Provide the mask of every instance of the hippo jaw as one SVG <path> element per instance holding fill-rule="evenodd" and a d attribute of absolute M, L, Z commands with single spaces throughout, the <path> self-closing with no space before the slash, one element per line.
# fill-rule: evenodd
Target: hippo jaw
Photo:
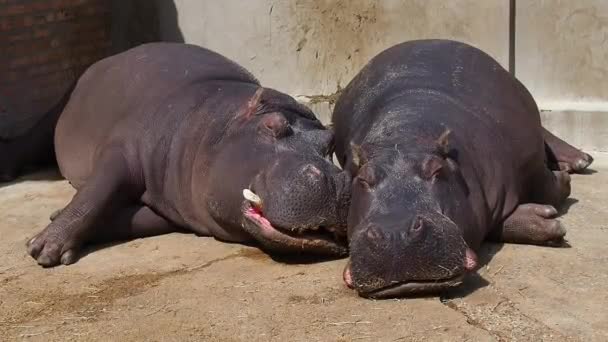
<path fill-rule="evenodd" d="M 377 288 L 362 288 L 356 289 L 351 273 L 351 262 L 348 262 L 343 273 L 343 279 L 345 283 L 349 288 L 357 290 L 361 297 L 372 299 L 383 299 L 399 297 L 416 296 L 437 293 L 453 287 L 461 285 L 467 273 L 473 271 L 477 265 L 477 257 L 474 251 L 467 247 L 463 272 L 444 279 L 422 280 L 400 281 L 394 281 L 389 285 L 384 286 Z"/>
<path fill-rule="evenodd" d="M 302 252 L 316 255 L 341 257 L 347 255 L 348 251 L 347 246 L 338 242 L 344 239 L 338 235 L 338 229 L 320 227 L 300 232 L 294 232 L 275 227 L 271 223 L 263 214 L 262 210 L 248 199 L 244 200 L 242 206 L 243 220 L 242 227 L 246 231 L 264 247 L 273 252 L 288 253 Z"/>

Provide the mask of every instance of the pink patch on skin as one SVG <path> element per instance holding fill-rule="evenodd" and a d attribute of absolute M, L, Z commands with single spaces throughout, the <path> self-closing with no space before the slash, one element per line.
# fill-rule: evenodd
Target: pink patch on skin
<path fill-rule="evenodd" d="M 354 288 L 353 283 L 352 276 L 350 268 L 350 261 L 346 266 L 343 272 L 343 279 L 347 287 L 352 288 L 350 289 Z"/>
<path fill-rule="evenodd" d="M 477 255 L 472 249 L 468 248 L 466 250 L 464 264 L 464 268 L 469 271 L 473 271 L 477 266 Z"/>
<path fill-rule="evenodd" d="M 310 179 L 313 181 L 314 181 L 318 180 L 321 175 L 321 171 L 318 168 L 311 164 L 307 164 L 303 169 L 304 174 Z"/>

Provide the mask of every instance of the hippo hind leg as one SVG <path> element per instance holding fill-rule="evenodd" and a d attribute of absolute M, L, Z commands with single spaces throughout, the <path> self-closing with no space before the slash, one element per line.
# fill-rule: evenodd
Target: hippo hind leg
<path fill-rule="evenodd" d="M 107 215 L 101 219 L 90 242 L 108 242 L 113 241 L 126 240 L 166 234 L 183 230 L 156 213 L 150 208 L 144 205 L 138 204 L 122 209 L 116 214 Z"/>
<path fill-rule="evenodd" d="M 556 163 L 558 168 L 563 171 L 566 171 L 570 173 L 577 173 L 581 172 L 589 166 L 594 160 L 590 155 L 572 146 L 554 135 L 543 127 L 542 132 L 546 145 L 549 159 L 554 163 Z"/>
<path fill-rule="evenodd" d="M 70 264 L 76 261 L 79 249 L 87 242 L 97 239 L 100 231 L 106 230 L 98 225 L 111 213 L 129 207 L 129 203 L 135 203 L 141 194 L 132 184 L 127 164 L 121 153 L 114 151 L 107 151 L 98 161 L 95 171 L 86 183 L 80 187 L 72 200 L 54 219 L 44 230 L 28 241 L 27 246 L 28 253 L 41 265 L 47 267 L 61 264 Z M 130 212 L 132 218 L 142 219 L 141 213 L 136 210 Z M 108 226 L 115 226 L 112 230 L 116 231 L 116 225 L 108 222 Z M 148 217 L 143 216 L 143 223 Z M 130 216 L 128 211 L 125 217 Z"/>
<path fill-rule="evenodd" d="M 551 205 L 547 205 L 528 203 L 519 205 L 513 213 L 505 220 L 500 228 L 492 236 L 494 240 L 510 243 L 532 244 L 539 245 L 559 246 L 562 245 L 566 231 L 559 221 L 555 219 L 558 213 L 556 209 Z"/>

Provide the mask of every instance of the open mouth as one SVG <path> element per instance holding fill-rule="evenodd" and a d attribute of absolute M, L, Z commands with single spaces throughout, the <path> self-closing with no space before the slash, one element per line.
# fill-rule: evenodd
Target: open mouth
<path fill-rule="evenodd" d="M 265 217 L 261 208 L 261 201 L 259 197 L 249 190 L 245 189 L 243 192 L 245 199 L 242 206 L 242 210 L 244 219 L 243 224 L 243 228 L 255 238 L 260 243 L 270 251 L 288 253 L 301 252 L 319 255 L 334 256 L 345 256 L 348 252 L 346 244 L 340 244 L 341 238 L 329 230 L 320 228 L 295 232 L 289 231 L 273 226 L 269 220 Z"/>

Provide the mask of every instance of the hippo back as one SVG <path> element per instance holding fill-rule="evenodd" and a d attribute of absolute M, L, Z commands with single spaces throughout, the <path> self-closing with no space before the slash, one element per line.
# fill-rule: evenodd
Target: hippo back
<path fill-rule="evenodd" d="M 154 133 L 170 136 L 200 102 L 205 100 L 201 85 L 216 82 L 234 82 L 242 84 L 252 92 L 259 87 L 258 81 L 246 70 L 231 60 L 207 49 L 193 45 L 172 43 L 151 43 L 140 46 L 97 62 L 87 70 L 79 80 L 58 122 L 55 137 L 57 157 L 62 173 L 76 185 L 82 183 L 91 172 L 96 157 L 95 150 L 113 139 L 119 145 L 134 137 L 147 138 L 155 143 L 165 138 Z M 193 97 L 193 92 L 200 93 Z M 225 122 L 229 117 L 222 117 Z M 154 127 L 164 126 L 159 130 Z"/>

